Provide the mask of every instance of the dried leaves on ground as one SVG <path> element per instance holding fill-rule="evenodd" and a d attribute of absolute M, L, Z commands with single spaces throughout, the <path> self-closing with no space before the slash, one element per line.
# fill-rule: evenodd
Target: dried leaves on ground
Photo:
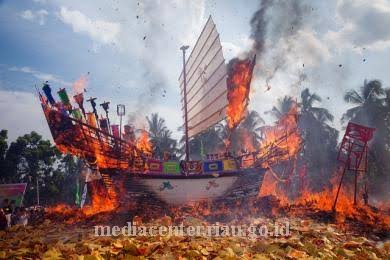
<path fill-rule="evenodd" d="M 312 219 L 292 218 L 290 222 L 290 233 L 287 237 L 273 236 L 253 238 L 233 237 L 201 237 L 179 236 L 121 236 L 115 237 L 95 236 L 91 225 L 79 224 L 65 224 L 52 222 L 48 220 L 37 226 L 15 226 L 8 230 L 0 232 L 0 259 L 34 259 L 38 258 L 51 259 L 106 259 L 110 258 L 125 259 L 293 259 L 312 258 L 341 259 L 345 258 L 366 259 L 390 259 L 390 243 L 383 238 L 360 235 L 344 229 L 339 225 L 316 222 Z M 275 219 L 257 218 L 250 221 L 253 226 L 264 224 L 273 230 L 275 223 L 283 223 L 288 219 Z M 172 223 L 168 216 L 149 222 L 144 225 L 163 225 Z M 199 219 L 189 219 L 189 224 L 194 223 L 203 225 L 208 224 Z"/>

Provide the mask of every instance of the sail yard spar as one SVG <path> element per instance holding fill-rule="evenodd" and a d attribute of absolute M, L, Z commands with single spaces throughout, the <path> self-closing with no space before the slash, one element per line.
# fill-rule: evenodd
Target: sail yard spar
<path fill-rule="evenodd" d="M 185 65 L 186 83 L 186 93 L 184 93 L 184 74 L 182 72 L 179 78 L 183 116 L 185 120 L 185 108 L 184 95 L 186 95 L 187 100 L 188 137 L 193 137 L 224 119 L 226 115 L 225 111 L 228 103 L 227 96 L 227 88 L 226 84 L 227 72 L 225 62 L 222 51 L 222 47 L 219 36 L 211 16 L 209 16 L 208 20 L 199 37 Z"/>

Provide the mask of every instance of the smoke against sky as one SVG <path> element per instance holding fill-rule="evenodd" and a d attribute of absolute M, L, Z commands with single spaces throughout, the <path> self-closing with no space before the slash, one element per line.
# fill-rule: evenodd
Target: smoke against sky
<path fill-rule="evenodd" d="M 344 90 L 362 85 L 365 76 L 371 79 L 383 73 L 377 71 L 368 75 L 360 72 L 365 64 L 367 70 L 374 60 L 367 58 L 376 52 L 388 51 L 390 45 L 388 32 L 383 32 L 382 25 L 390 21 L 389 16 L 384 19 L 384 14 L 389 14 L 390 4 L 380 0 L 369 3 L 365 1 L 329 1 L 325 4 L 315 1 L 278 1 L 266 0 L 261 2 L 251 21 L 251 37 L 254 42 L 254 49 L 258 55 L 257 68 L 252 86 L 254 90 L 252 94 L 252 108 L 256 109 L 261 105 L 267 109 L 275 103 L 277 98 L 284 95 L 291 95 L 298 98 L 300 92 L 307 87 L 322 96 L 325 101 L 322 105 L 328 107 L 336 117 L 335 126 L 340 128 L 338 119 L 347 106 L 342 99 Z M 379 17 L 371 20 L 370 27 L 362 26 L 361 22 L 372 16 Z M 359 33 L 353 33 L 358 27 Z M 386 76 L 381 78 L 386 83 Z M 356 35 L 360 35 L 359 42 Z"/>

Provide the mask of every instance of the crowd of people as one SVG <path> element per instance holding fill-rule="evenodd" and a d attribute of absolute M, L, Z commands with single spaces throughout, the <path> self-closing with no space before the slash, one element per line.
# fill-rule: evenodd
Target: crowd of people
<path fill-rule="evenodd" d="M 16 206 L 15 200 L 3 199 L 2 206 L 0 210 L 0 230 L 4 230 L 9 228 L 14 225 L 20 225 L 25 226 L 29 224 L 33 224 L 38 222 L 43 221 L 44 215 L 43 208 L 35 206 L 27 208 L 20 206 Z"/>

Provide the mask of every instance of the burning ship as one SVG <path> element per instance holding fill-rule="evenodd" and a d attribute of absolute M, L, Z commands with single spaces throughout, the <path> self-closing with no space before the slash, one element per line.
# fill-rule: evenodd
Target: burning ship
<path fill-rule="evenodd" d="M 177 205 L 194 201 L 223 199 L 225 201 L 233 201 L 239 198 L 248 198 L 257 196 L 267 167 L 277 162 L 274 157 L 283 158 L 280 153 L 288 153 L 288 149 L 280 149 L 281 145 L 290 134 L 287 130 L 283 136 L 279 136 L 260 150 L 233 156 L 228 149 L 221 154 L 209 155 L 201 160 L 194 161 L 190 159 L 188 140 L 227 118 L 230 131 L 234 130 L 245 115 L 249 91 L 255 59 L 238 60 L 228 66 L 225 63 L 220 40 L 215 24 L 210 16 L 187 60 L 184 53 L 189 46 L 183 46 L 183 70 L 179 78 L 185 133 L 185 160 L 174 160 L 168 157 L 163 159 L 154 157 L 147 142 L 147 134 L 143 133 L 139 142 L 134 142 L 134 130 L 126 124 L 122 134 L 122 126 L 111 125 L 108 115 L 109 102 L 100 103 L 106 115 L 99 117 L 96 98 L 89 99 L 92 108 L 92 112 L 87 112 L 84 106 L 84 92 L 74 95 L 74 100 L 77 105 L 73 105 L 64 88 L 57 91 L 61 102 L 56 102 L 47 83 L 43 87 L 43 93 L 38 91 L 44 113 L 56 145 L 61 152 L 72 154 L 84 160 L 93 173 L 100 175 L 108 197 L 117 201 L 147 201 L 151 203 L 165 203 L 169 205 Z M 124 113 L 124 106 L 118 106 L 118 114 L 122 120 Z"/>

